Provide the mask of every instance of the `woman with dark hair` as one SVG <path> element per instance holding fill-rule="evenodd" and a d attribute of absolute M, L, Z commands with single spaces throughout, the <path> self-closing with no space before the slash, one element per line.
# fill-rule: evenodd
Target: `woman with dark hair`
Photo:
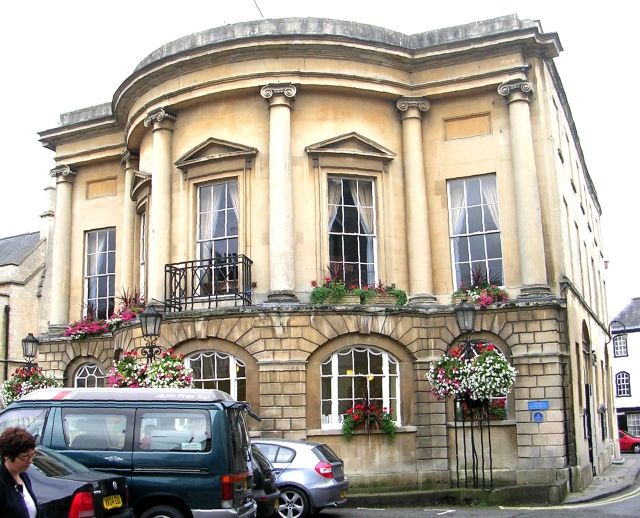
<path fill-rule="evenodd" d="M 24 429 L 17 427 L 9 427 L 0 436 L 0 453 L 2 460 L 0 467 L 0 513 L 3 518 L 38 518 L 38 508 L 37 501 L 31 486 L 31 481 L 26 473 L 35 455 L 35 437 Z"/>

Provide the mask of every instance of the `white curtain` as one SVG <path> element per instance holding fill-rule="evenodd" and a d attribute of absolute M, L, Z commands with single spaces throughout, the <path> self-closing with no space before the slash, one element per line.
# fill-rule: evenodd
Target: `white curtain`
<path fill-rule="evenodd" d="M 216 226 L 220 212 L 218 210 L 221 199 L 225 189 L 214 186 L 200 188 L 200 216 L 199 221 L 200 259 L 209 259 L 213 254 L 213 244 L 212 240 L 213 232 Z M 207 243 L 211 248 L 211 252 L 207 255 Z M 213 193 L 211 199 L 209 197 L 209 192 Z"/>
<path fill-rule="evenodd" d="M 339 180 L 329 179 L 328 186 L 328 231 L 330 231 L 337 216 L 338 208 L 339 208 L 338 204 L 340 200 L 341 196 L 341 190 L 342 182 Z"/>
<path fill-rule="evenodd" d="M 494 228 L 499 229 L 499 215 L 498 202 L 497 187 L 495 179 L 491 180 L 483 179 L 481 183 L 482 185 L 482 189 L 483 197 L 487 205 L 488 211 L 493 222 Z"/>
<path fill-rule="evenodd" d="M 458 235 L 463 232 L 465 220 L 466 209 L 462 208 L 464 197 L 464 190 L 462 182 L 452 182 L 449 189 L 451 212 L 451 229 L 452 235 Z M 462 188 L 457 189 L 453 187 L 457 184 Z"/>
<path fill-rule="evenodd" d="M 363 228 L 364 234 L 374 234 L 373 192 L 373 186 L 372 182 L 357 181 L 353 181 L 350 188 L 352 196 L 356 203 L 359 220 Z M 373 237 L 367 237 L 366 263 L 374 264 L 374 241 Z M 371 284 L 376 280 L 372 278 L 368 278 L 366 283 Z"/>
<path fill-rule="evenodd" d="M 239 200 L 238 185 L 237 181 L 233 181 L 228 183 L 228 190 L 229 196 L 231 200 L 232 207 L 237 221 L 239 218 L 238 214 Z"/>
<path fill-rule="evenodd" d="M 99 231 L 97 234 L 97 258 L 96 256 L 97 264 L 97 273 L 102 274 L 111 273 L 107 271 L 108 245 L 108 237 L 109 231 Z"/>

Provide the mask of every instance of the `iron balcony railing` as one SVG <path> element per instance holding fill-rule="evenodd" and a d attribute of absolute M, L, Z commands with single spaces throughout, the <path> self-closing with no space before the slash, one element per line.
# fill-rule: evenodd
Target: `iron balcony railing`
<path fill-rule="evenodd" d="M 221 307 L 248 306 L 252 304 L 251 293 L 251 270 L 252 260 L 245 256 L 233 254 L 226 256 L 169 264 L 165 265 L 165 304 L 167 311 L 172 312 L 200 309 L 207 309 Z"/>

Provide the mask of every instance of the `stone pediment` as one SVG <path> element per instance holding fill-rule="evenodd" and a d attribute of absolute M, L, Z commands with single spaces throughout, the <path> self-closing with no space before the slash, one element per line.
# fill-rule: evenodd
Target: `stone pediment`
<path fill-rule="evenodd" d="M 326 155 L 339 155 L 353 157 L 377 159 L 386 163 L 395 158 L 396 154 L 378 143 L 355 132 L 346 134 L 331 138 L 315 144 L 305 147 L 307 153 L 313 156 Z"/>
<path fill-rule="evenodd" d="M 186 153 L 175 162 L 176 167 L 185 173 L 191 166 L 197 166 L 213 162 L 231 159 L 245 158 L 245 160 L 252 160 L 257 153 L 257 149 L 251 147 L 214 138 L 209 138 Z"/>
<path fill-rule="evenodd" d="M 132 182 L 130 195 L 132 200 L 138 200 L 140 193 L 144 190 L 150 190 L 152 181 L 151 174 L 145 172 L 139 171 L 134 171 L 134 177 Z"/>

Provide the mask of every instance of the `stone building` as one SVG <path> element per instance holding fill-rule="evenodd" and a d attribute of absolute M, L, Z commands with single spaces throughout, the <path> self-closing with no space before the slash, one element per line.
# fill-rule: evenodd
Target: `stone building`
<path fill-rule="evenodd" d="M 411 35 L 356 23 L 321 19 L 282 19 L 233 24 L 185 37 L 154 51 L 121 83 L 109 103 L 63 114 L 58 127 L 40 133 L 42 144 L 55 151 L 56 204 L 51 273 L 52 293 L 48 332 L 41 335 L 38 362 L 70 385 L 100 384 L 115 354 L 141 343 L 134 325 L 96 339 L 68 340 L 61 334 L 68 322 L 80 319 L 88 302 L 104 317 L 111 313 L 121 288 L 136 289 L 165 307 L 161 343 L 188 357 L 199 386 L 217 386 L 248 400 L 263 420 L 252 424 L 253 434 L 323 440 L 344 457 L 352 483 L 433 487 L 457 483 L 456 433 L 453 402 L 436 400 L 424 376 L 430 362 L 464 339 L 454 318 L 452 293 L 479 272 L 509 291 L 510 302 L 478 310 L 472 339 L 492 341 L 520 372 L 507 401 L 507 419 L 491 424 L 495 484 L 555 484 L 578 491 L 610 463 L 615 435 L 607 336 L 600 207 L 554 60 L 562 49 L 557 34 L 543 32 L 539 23 L 511 16 Z M 310 304 L 312 281 L 320 282 L 329 268 L 357 287 L 383 281 L 408 291 L 407 306 Z M 370 396 L 391 409 L 399 430 L 394 442 L 380 434 L 357 435 L 347 444 L 340 434 L 341 411 L 358 401 L 355 386 L 365 386 Z"/>

